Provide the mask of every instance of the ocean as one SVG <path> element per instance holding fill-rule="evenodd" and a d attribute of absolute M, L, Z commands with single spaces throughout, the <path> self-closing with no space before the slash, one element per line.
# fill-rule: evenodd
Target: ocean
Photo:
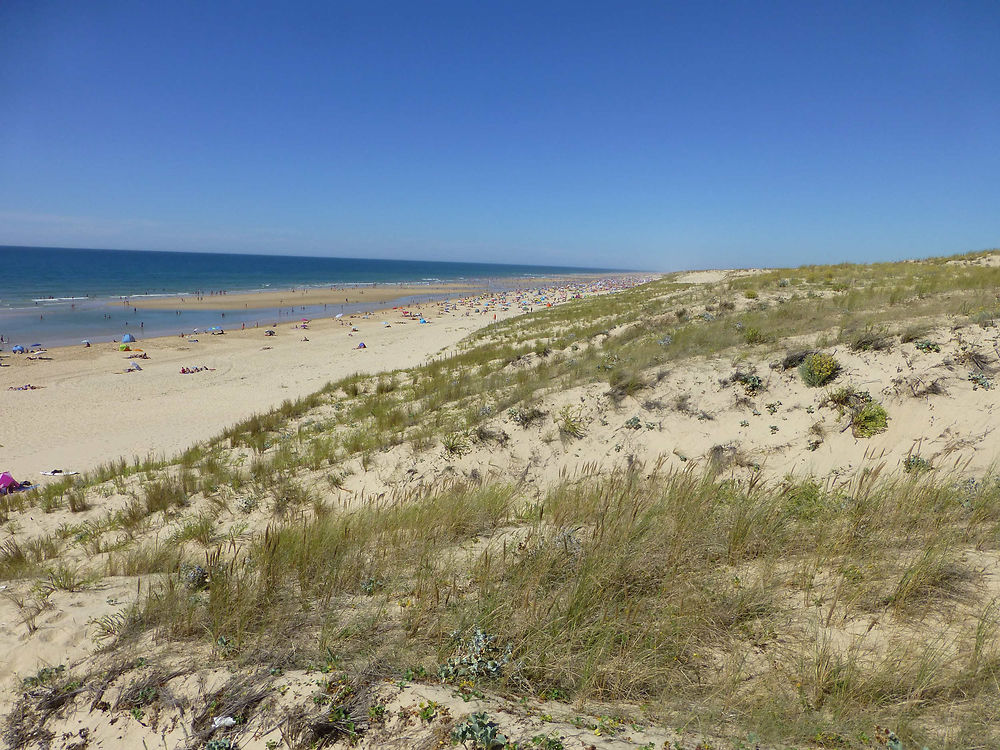
<path fill-rule="evenodd" d="M 172 310 L 143 310 L 136 313 L 120 304 L 122 297 L 190 295 L 222 290 L 230 293 L 312 287 L 393 283 L 426 284 L 469 282 L 501 285 L 505 279 L 554 277 L 610 270 L 547 266 L 230 254 L 0 246 L 0 334 L 8 342 L 0 346 L 8 352 L 12 344 L 53 346 L 75 344 L 86 338 L 92 342 L 113 341 L 128 332 L 148 336 L 175 335 L 181 330 L 204 329 L 221 322 L 219 310 L 185 310 L 180 318 Z M 277 320 L 278 311 L 272 307 L 241 311 L 240 320 L 249 323 Z M 324 311 L 323 307 L 301 311 L 308 317 L 360 311 L 370 305 L 339 305 L 336 311 Z M 403 298 L 402 303 L 418 301 L 419 297 Z"/>

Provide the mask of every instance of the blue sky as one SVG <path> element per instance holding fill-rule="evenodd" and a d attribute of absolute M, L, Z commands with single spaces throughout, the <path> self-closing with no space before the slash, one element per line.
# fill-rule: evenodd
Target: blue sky
<path fill-rule="evenodd" d="M 0 4 L 0 244 L 223 251 L 637 267 L 651 270 L 892 259 L 1000 246 L 1000 4 L 994 2 L 432 2 L 132 2 L 4 0 Z"/>

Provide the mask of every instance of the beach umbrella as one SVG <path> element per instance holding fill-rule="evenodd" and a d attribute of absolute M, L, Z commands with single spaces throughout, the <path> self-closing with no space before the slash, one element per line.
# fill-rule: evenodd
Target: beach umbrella
<path fill-rule="evenodd" d="M 30 345 L 31 348 L 39 348 L 43 345 L 39 343 L 35 343 Z"/>
<path fill-rule="evenodd" d="M 339 319 L 343 317 L 343 313 L 340 313 L 334 316 L 337 319 Z"/>

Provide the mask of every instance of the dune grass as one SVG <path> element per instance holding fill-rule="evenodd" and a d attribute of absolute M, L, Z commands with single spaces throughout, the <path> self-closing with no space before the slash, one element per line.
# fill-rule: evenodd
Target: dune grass
<path fill-rule="evenodd" d="M 997 614 L 964 550 L 996 552 L 1000 520 L 1000 485 L 992 479 L 973 488 L 924 479 L 868 477 L 835 492 L 814 483 L 738 483 L 695 473 L 638 470 L 566 479 L 537 503 L 524 503 L 512 484 L 454 484 L 357 509 L 278 524 L 230 554 L 220 548 L 208 558 L 210 577 L 205 596 L 195 596 L 174 575 L 150 591 L 130 637 L 149 628 L 168 638 L 224 640 L 228 658 L 251 662 L 292 649 L 302 656 L 330 650 L 348 665 L 378 657 L 402 669 L 417 662 L 433 674 L 453 647 L 452 633 L 480 629 L 511 650 L 512 660 L 497 684 L 520 695 L 557 693 L 575 700 L 644 704 L 660 721 L 732 722 L 769 740 L 808 741 L 822 733 L 846 747 L 861 747 L 875 724 L 892 725 L 905 740 L 943 746 L 938 712 L 952 712 L 948 731 L 963 742 L 997 742 L 997 725 L 982 724 L 981 712 L 994 710 L 1000 667 Z M 144 557 L 176 571 L 176 561 L 153 548 Z"/>
<path fill-rule="evenodd" d="M 451 353 L 416 368 L 373 376 L 355 375 L 232 426 L 172 461 L 157 457 L 108 463 L 88 475 L 0 501 L 2 522 L 30 507 L 77 514 L 57 532 L 35 539 L 10 538 L 0 546 L 0 579 L 47 581 L 58 590 L 75 590 L 89 575 L 59 558 L 81 548 L 106 575 L 147 576 L 144 597 L 124 621 L 105 621 L 106 648 L 118 649 L 151 632 L 163 642 L 202 641 L 221 659 L 252 666 L 335 657 L 352 667 L 377 661 L 399 671 L 421 664 L 432 675 L 456 647 L 453 635 L 482 630 L 511 652 L 509 667 L 490 685 L 522 697 L 557 694 L 579 702 L 642 705 L 648 717 L 677 726 L 751 731 L 768 741 L 865 748 L 875 725 L 893 726 L 906 743 L 955 748 L 997 744 L 1000 617 L 972 558 L 999 552 L 1000 486 L 991 477 L 970 485 L 928 471 L 883 478 L 877 468 L 834 490 L 819 481 L 734 481 L 716 467 L 703 474 L 643 467 L 568 477 L 536 498 L 511 481 L 441 482 L 408 492 L 388 490 L 347 511 L 334 503 L 351 472 L 368 472 L 379 454 L 403 443 L 455 462 L 475 444 L 503 447 L 509 436 L 492 421 L 505 414 L 513 431 L 555 425 L 566 442 L 587 434 L 582 409 L 543 410 L 545 396 L 582 385 L 597 385 L 610 406 L 638 397 L 671 366 L 703 356 L 774 353 L 777 368 L 819 364 L 816 386 L 830 383 L 840 366 L 825 349 L 841 343 L 861 352 L 882 352 L 899 338 L 914 341 L 950 315 L 973 324 L 994 307 L 1000 270 L 933 259 L 914 263 L 806 267 L 737 277 L 711 289 L 678 283 L 673 276 L 623 292 L 569 303 L 488 326 Z M 850 412 L 855 434 L 866 437 L 885 429 L 888 415 L 867 395 L 847 386 L 831 393 L 830 402 Z M 256 513 L 261 524 L 245 534 L 226 533 L 216 521 L 227 512 Z M 206 574 L 195 589 L 182 573 L 194 564 Z M 94 494 L 117 498 L 115 507 L 97 514 Z M 749 394 L 765 386 L 758 380 L 740 380 Z"/>

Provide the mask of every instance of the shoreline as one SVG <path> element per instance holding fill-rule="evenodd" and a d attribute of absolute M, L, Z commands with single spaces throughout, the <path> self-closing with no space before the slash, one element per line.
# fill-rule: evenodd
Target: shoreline
<path fill-rule="evenodd" d="M 328 382 L 360 372 L 373 373 L 415 366 L 444 351 L 481 327 L 544 307 L 548 302 L 518 305 L 525 291 L 496 292 L 425 302 L 408 307 L 415 317 L 404 317 L 402 310 L 384 307 L 366 314 L 357 311 L 342 318 L 315 318 L 303 326 L 300 320 L 285 318 L 269 337 L 263 328 L 227 329 L 224 335 L 199 334 L 141 338 L 127 353 L 114 343 L 52 347 L 37 358 L 3 352 L 0 359 L 0 410 L 11 417 L 0 422 L 0 445 L 4 461 L 0 471 L 10 471 L 20 480 L 41 481 L 40 471 L 56 469 L 84 472 L 122 456 L 176 455 L 196 443 L 215 436 L 233 423 L 321 389 Z M 609 277 L 609 282 L 570 283 L 536 291 L 548 291 L 552 305 L 574 298 L 602 294 L 639 283 L 638 276 Z M 181 368 L 207 368 L 190 374 L 181 374 Z M 30 384 L 37 389 L 12 390 Z"/>
<path fill-rule="evenodd" d="M 597 281 L 603 278 L 637 278 L 640 274 L 617 274 L 610 277 L 598 274 L 577 274 L 537 278 L 506 277 L 459 284 L 446 283 L 428 284 L 401 282 L 255 291 L 221 292 L 183 296 L 152 296 L 137 298 L 89 298 L 73 302 L 68 300 L 18 308 L 0 309 L 0 332 L 6 341 L 0 344 L 0 351 L 19 344 L 29 349 L 36 346 L 72 346 L 86 339 L 92 342 L 118 342 L 126 332 L 142 338 L 174 336 L 182 332 L 220 327 L 228 330 L 268 325 L 304 317 L 315 319 L 353 313 L 370 312 L 383 307 L 404 307 L 492 293 L 518 294 L 533 289 Z"/>
<path fill-rule="evenodd" d="M 123 306 L 136 308 L 140 310 L 187 310 L 196 309 L 214 311 L 246 310 L 250 311 L 279 309 L 288 307 L 369 303 L 382 304 L 414 296 L 439 296 L 446 298 L 456 295 L 474 294 L 487 290 L 485 285 L 454 285 L 375 284 L 364 287 L 336 286 L 325 288 L 295 288 L 282 290 L 221 292 L 205 295 L 170 297 L 125 297 L 120 301 Z"/>

